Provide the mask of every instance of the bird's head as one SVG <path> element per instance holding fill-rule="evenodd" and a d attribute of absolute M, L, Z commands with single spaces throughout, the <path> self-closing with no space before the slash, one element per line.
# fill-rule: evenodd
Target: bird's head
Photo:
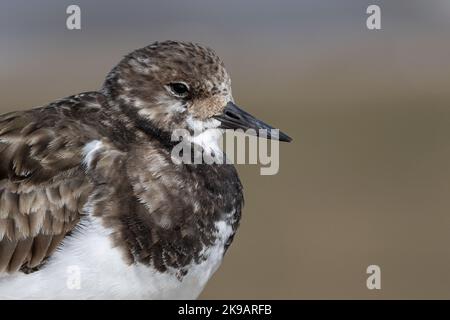
<path fill-rule="evenodd" d="M 170 134 L 174 129 L 186 129 L 192 134 L 200 134 L 209 129 L 256 129 L 272 129 L 272 127 L 257 119 L 236 106 L 233 101 L 230 77 L 219 57 L 210 49 L 197 44 L 173 41 L 157 42 L 135 51 L 128 55 L 111 71 L 106 80 L 103 89 L 115 105 L 132 117 L 142 125 L 154 128 L 161 132 Z M 291 141 L 288 136 L 281 132 L 277 138 L 282 141 Z M 270 131 L 267 137 L 271 138 Z"/>

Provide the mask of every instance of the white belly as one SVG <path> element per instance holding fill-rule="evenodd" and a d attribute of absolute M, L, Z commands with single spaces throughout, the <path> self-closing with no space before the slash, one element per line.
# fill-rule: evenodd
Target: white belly
<path fill-rule="evenodd" d="M 231 232 L 231 227 L 223 221 L 217 223 L 220 236 L 214 246 L 204 249 L 206 260 L 199 264 L 193 264 L 188 268 L 188 272 L 180 281 L 176 276 L 176 272 L 160 273 L 151 267 L 140 264 L 128 265 L 124 262 L 121 252 L 117 249 L 112 248 L 108 230 L 102 227 L 97 220 L 93 220 L 65 240 L 60 250 L 56 252 L 42 269 L 27 275 L 20 273 L 9 275 L 0 276 L 0 299 L 196 299 L 201 292 L 209 279 L 219 266 L 224 252 L 224 244 Z"/>

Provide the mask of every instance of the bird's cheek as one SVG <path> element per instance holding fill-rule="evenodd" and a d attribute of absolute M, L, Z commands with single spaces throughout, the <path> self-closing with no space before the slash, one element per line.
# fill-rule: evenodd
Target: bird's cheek
<path fill-rule="evenodd" d="M 210 119 L 213 116 L 222 112 L 227 102 L 225 98 L 221 96 L 214 96 L 207 98 L 201 99 L 194 101 L 189 109 L 190 113 L 195 117 L 202 120 Z"/>

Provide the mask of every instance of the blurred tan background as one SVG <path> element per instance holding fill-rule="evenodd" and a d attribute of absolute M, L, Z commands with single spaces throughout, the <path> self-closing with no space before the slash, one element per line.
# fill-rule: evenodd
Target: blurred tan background
<path fill-rule="evenodd" d="M 286 132 L 294 138 L 294 143 L 281 145 L 280 173 L 274 176 L 259 176 L 259 166 L 239 166 L 246 197 L 246 205 L 240 230 L 222 265 L 200 298 L 297 299 L 322 298 L 450 298 L 450 87 L 450 2 L 445 0 L 417 1 L 314 0 L 188 1 L 46 1 L 3 0 L 0 5 L 0 111 L 5 112 L 40 105 L 61 97 L 99 88 L 105 75 L 125 53 L 158 40 L 172 39 L 198 42 L 213 47 L 225 62 L 232 76 L 235 100 L 249 111 Z M 82 14 L 82 31 L 69 31 L 65 29 L 66 7 L 75 3 L 81 6 Z M 369 31 L 366 27 L 366 9 L 369 4 L 381 5 L 382 31 Z M 371 264 L 380 265 L 382 273 L 382 290 L 369 291 L 366 287 L 366 267 Z"/>

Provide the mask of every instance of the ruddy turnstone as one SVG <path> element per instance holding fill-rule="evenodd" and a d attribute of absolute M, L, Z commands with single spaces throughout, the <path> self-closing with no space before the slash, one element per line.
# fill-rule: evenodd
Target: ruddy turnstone
<path fill-rule="evenodd" d="M 0 117 L 0 298 L 71 299 L 161 299 L 196 298 L 219 265 L 238 227 L 243 203 L 242 187 L 234 166 L 229 164 L 196 164 L 174 163 L 171 157 L 172 142 L 171 133 L 180 127 L 196 134 L 191 142 L 209 148 L 216 143 L 207 132 L 214 128 L 272 128 L 237 107 L 233 102 L 229 76 L 222 62 L 212 50 L 193 43 L 166 41 L 153 44 L 130 53 L 109 73 L 101 90 L 74 95 L 31 110 L 8 113 Z M 279 140 L 290 141 L 289 137 L 280 132 Z"/>

